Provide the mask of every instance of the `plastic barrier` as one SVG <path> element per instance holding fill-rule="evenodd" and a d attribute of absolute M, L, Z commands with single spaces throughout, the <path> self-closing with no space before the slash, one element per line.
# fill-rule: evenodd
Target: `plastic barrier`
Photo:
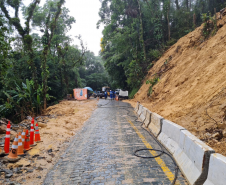
<path fill-rule="evenodd" d="M 146 114 L 146 118 L 144 122 L 145 126 L 148 127 L 148 126 L 151 121 L 151 116 L 152 112 L 147 109 Z"/>
<path fill-rule="evenodd" d="M 226 157 L 220 154 L 216 153 L 217 154 L 212 154 L 210 158 L 209 169 L 207 180 L 205 181 L 204 185 L 225 185 L 226 183 Z"/>
<path fill-rule="evenodd" d="M 143 107 L 140 103 L 139 108 L 139 109 L 137 113 L 139 117 L 142 112 Z"/>
<path fill-rule="evenodd" d="M 180 135 L 181 130 L 186 130 L 186 129 L 168 120 L 163 120 L 162 129 L 161 133 L 159 134 L 158 139 L 167 149 L 171 154 L 174 154 L 175 152 L 179 147 Z"/>
<path fill-rule="evenodd" d="M 180 132 L 179 139 L 179 147 L 174 149 L 176 149 L 173 155 L 173 156 L 177 162 L 181 170 L 186 177 L 190 184 L 199 185 L 203 184 L 207 178 L 208 173 L 209 161 L 211 153 L 215 153 L 215 151 L 204 143 L 189 132 L 189 131 L 185 130 L 181 130 Z M 177 143 L 178 145 L 178 140 Z"/>
<path fill-rule="evenodd" d="M 162 121 L 164 118 L 159 115 L 155 113 L 152 113 L 151 116 L 151 121 L 148 127 L 149 130 L 153 133 L 155 137 L 157 137 L 161 131 L 162 125 Z"/>
<path fill-rule="evenodd" d="M 139 102 L 137 102 L 137 104 L 134 110 L 135 110 L 136 114 L 138 112 L 139 108 Z"/>
<path fill-rule="evenodd" d="M 140 117 L 142 121 L 143 123 L 146 117 L 147 108 L 143 107 L 142 112 L 141 111 Z"/>

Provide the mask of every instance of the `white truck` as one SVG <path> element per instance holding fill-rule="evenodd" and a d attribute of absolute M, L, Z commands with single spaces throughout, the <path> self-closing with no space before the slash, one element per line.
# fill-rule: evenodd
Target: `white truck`
<path fill-rule="evenodd" d="M 120 90 L 119 93 L 119 98 L 128 99 L 128 91 L 126 91 Z"/>

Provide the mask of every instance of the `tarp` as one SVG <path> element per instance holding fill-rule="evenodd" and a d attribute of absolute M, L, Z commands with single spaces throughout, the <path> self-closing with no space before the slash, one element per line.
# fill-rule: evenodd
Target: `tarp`
<path fill-rule="evenodd" d="M 84 89 L 89 89 L 87 90 L 92 91 L 94 90 L 90 87 L 84 87 Z"/>
<path fill-rule="evenodd" d="M 74 91 L 74 98 L 78 100 L 83 100 L 87 99 L 87 89 L 78 89 L 80 88 L 72 90 Z"/>

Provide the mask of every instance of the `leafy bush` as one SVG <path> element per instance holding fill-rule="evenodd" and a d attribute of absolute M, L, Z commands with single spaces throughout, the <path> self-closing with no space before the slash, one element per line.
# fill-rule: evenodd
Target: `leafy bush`
<path fill-rule="evenodd" d="M 33 115 L 41 111 L 40 108 L 43 103 L 41 100 L 40 96 L 41 92 L 40 91 L 40 87 L 36 92 L 34 89 L 34 82 L 31 80 L 30 82 L 27 78 L 26 83 L 27 84 L 23 83 L 22 84 L 21 88 L 15 81 L 15 89 L 11 90 L 8 90 L 4 91 L 5 96 L 7 97 L 7 101 L 2 105 L 0 107 L 0 115 L 6 117 L 10 117 L 12 120 L 17 121 L 22 120 L 24 119 L 26 115 Z"/>
<path fill-rule="evenodd" d="M 159 79 L 160 81 L 159 77 L 155 77 L 154 79 L 148 80 L 147 79 L 146 84 L 151 84 L 149 88 L 149 90 L 147 94 L 149 96 L 151 96 L 152 92 L 153 86 L 158 83 Z"/>
<path fill-rule="evenodd" d="M 202 31 L 202 36 L 203 34 L 204 39 L 206 39 L 211 35 L 215 35 L 217 31 L 218 27 L 217 29 L 217 22 L 214 17 L 211 17 L 211 14 L 204 13 L 203 15 L 202 13 L 201 19 L 202 17 L 202 22 L 204 23 Z"/>
<path fill-rule="evenodd" d="M 160 51 L 157 49 L 151 49 L 149 52 L 149 56 L 152 62 L 153 61 L 159 59 L 162 55 L 161 51 Z"/>
<path fill-rule="evenodd" d="M 142 68 L 138 63 L 136 60 L 132 60 L 129 65 L 127 80 L 128 85 L 132 87 L 132 88 L 136 88 L 140 86 L 141 83 L 144 76 L 142 69 Z"/>
<path fill-rule="evenodd" d="M 129 99 L 133 99 L 136 93 L 138 92 L 139 88 L 133 88 L 131 92 L 129 94 Z"/>
<path fill-rule="evenodd" d="M 176 39 L 172 38 L 170 40 L 166 42 L 166 45 L 170 47 L 170 46 L 174 45 L 177 41 Z M 188 34 L 190 32 L 188 29 Z"/>

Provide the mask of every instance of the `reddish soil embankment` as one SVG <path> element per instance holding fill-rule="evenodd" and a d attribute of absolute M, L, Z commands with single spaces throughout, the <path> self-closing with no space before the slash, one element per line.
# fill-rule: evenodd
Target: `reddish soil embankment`
<path fill-rule="evenodd" d="M 211 146 L 217 152 L 226 155 L 226 99 L 226 16 L 226 9 L 223 14 L 217 13 L 217 25 L 219 29 L 216 34 L 207 40 L 203 40 L 202 33 L 203 26 L 198 27 L 197 29 L 183 37 L 175 44 L 156 62 L 154 66 L 149 72 L 144 81 L 142 86 L 136 95 L 134 99 L 129 101 L 134 105 L 134 102 L 140 101 L 142 105 L 159 114 L 165 118 L 170 120 L 184 127 Z M 160 74 L 160 80 L 153 88 L 153 92 L 150 97 L 147 95 L 150 85 L 151 84 L 146 84 L 146 80 L 153 79 L 156 73 Z M 208 112 L 209 116 L 207 115 L 206 111 Z M 167 61 L 167 64 L 163 64 Z"/>

